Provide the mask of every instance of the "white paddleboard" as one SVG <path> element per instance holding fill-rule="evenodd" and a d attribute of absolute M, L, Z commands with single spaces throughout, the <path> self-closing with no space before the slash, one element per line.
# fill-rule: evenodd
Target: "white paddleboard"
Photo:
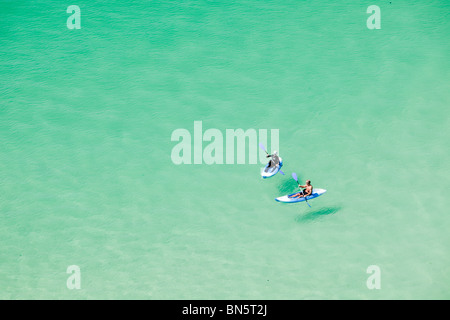
<path fill-rule="evenodd" d="M 269 178 L 273 176 L 279 172 L 283 164 L 282 159 L 280 156 L 279 159 L 280 160 L 278 165 L 273 167 L 268 170 L 267 170 L 270 160 L 262 170 L 261 168 L 261 174 L 262 178 Z"/>
<path fill-rule="evenodd" d="M 291 194 L 282 196 L 275 199 L 276 201 L 286 203 L 292 203 L 301 202 L 305 201 L 305 197 L 297 198 L 290 198 L 294 195 L 298 193 L 299 192 L 296 192 Z M 326 191 L 327 190 L 323 189 L 314 188 L 311 195 L 306 197 L 306 200 L 308 200 L 316 198 L 325 193 Z"/>

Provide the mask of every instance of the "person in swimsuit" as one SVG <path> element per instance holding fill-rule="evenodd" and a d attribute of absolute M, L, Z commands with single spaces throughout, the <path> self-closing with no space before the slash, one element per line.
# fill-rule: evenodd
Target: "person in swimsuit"
<path fill-rule="evenodd" d="M 306 183 L 306 185 L 300 185 L 300 184 L 297 186 L 304 189 L 300 192 L 295 194 L 290 198 L 297 198 L 306 197 L 312 195 L 313 187 L 310 180 L 307 180 Z"/>

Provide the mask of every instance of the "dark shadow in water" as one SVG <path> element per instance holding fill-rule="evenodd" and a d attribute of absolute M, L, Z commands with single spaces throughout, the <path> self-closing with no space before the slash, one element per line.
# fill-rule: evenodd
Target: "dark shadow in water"
<path fill-rule="evenodd" d="M 293 193 L 299 190 L 299 189 L 295 181 L 291 178 L 292 179 L 285 179 L 282 183 L 278 185 L 279 195 L 280 196 Z"/>
<path fill-rule="evenodd" d="M 334 214 L 339 211 L 342 207 L 326 207 L 315 210 L 308 208 L 309 209 L 314 211 L 308 211 L 307 213 L 297 216 L 295 220 L 300 223 L 309 222 L 311 222 L 317 219 L 325 216 Z M 303 204 L 305 203 L 300 203 Z"/>

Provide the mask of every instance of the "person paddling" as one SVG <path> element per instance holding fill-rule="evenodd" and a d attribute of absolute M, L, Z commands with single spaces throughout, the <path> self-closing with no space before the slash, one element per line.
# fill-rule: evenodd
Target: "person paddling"
<path fill-rule="evenodd" d="M 303 190 L 291 196 L 291 198 L 297 198 L 306 197 L 312 195 L 313 187 L 310 180 L 306 180 L 306 184 L 304 185 L 302 185 L 298 184 L 299 188 L 303 188 Z"/>
<path fill-rule="evenodd" d="M 279 165 L 280 161 L 277 151 L 274 151 L 273 154 L 268 154 L 267 153 L 266 158 L 268 158 L 270 157 L 271 159 L 266 169 L 266 172 L 270 169 Z"/>

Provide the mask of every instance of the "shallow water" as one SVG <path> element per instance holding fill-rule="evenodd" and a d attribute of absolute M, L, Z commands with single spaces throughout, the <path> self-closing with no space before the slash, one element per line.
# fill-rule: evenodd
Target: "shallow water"
<path fill-rule="evenodd" d="M 450 299 L 449 196 L 449 132 L 450 74 L 449 5 L 446 1 L 380 1 L 382 29 L 369 31 L 366 26 L 368 1 L 314 2 L 280 1 L 150 1 L 133 1 L 109 3 L 78 2 L 82 15 L 81 30 L 67 30 L 67 4 L 60 1 L 1 2 L 0 57 L 0 299 L 420 299 Z M 173 165 L 171 133 L 181 127 L 193 132 L 193 123 L 202 120 L 204 129 L 278 129 L 284 175 L 262 180 L 258 174 L 262 165 Z M 329 191 L 309 204 L 280 204 L 274 198 L 297 190 L 291 172 Z M 68 290 L 66 268 L 77 264 L 81 271 L 81 290 Z M 381 289 L 369 290 L 366 284 L 370 264 L 381 269 Z"/>

